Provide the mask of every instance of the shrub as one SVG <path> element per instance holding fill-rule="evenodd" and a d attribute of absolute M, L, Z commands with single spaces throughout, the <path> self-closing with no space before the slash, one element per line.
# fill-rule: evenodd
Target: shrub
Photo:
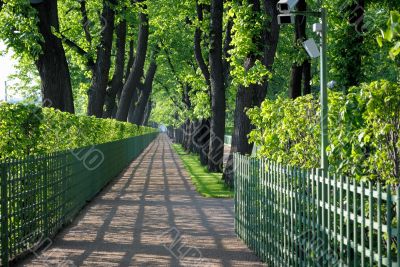
<path fill-rule="evenodd" d="M 82 116 L 78 116 L 48 108 L 41 108 L 31 105 L 1 103 L 0 108 L 0 158 L 19 157 L 23 157 L 27 155 L 48 153 L 114 141 L 153 132 L 155 129 L 118 121 L 111 119 L 99 119 L 94 117 Z"/>
<path fill-rule="evenodd" d="M 345 95 L 337 92 L 329 92 L 329 115 L 328 119 L 330 144 L 328 148 L 330 171 L 354 177 L 360 180 L 379 180 L 391 184 L 399 184 L 400 175 L 399 171 L 400 157 L 400 85 L 386 81 L 377 81 L 370 84 L 364 84 L 359 87 L 351 88 L 349 94 Z M 261 107 L 249 110 L 248 115 L 256 128 L 250 134 L 250 141 L 261 147 L 257 155 L 286 164 L 309 168 L 319 168 L 320 150 L 320 108 L 318 98 L 308 95 L 294 100 L 279 98 L 274 101 L 268 100 L 264 101 Z"/>

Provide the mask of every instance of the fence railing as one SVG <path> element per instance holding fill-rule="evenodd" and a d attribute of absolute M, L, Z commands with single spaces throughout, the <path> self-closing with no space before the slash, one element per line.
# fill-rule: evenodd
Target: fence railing
<path fill-rule="evenodd" d="M 232 136 L 230 135 L 225 135 L 224 138 L 224 143 L 228 145 L 231 145 L 232 141 Z"/>
<path fill-rule="evenodd" d="M 235 154 L 234 159 L 235 181 L 235 228 L 237 233 L 252 250 L 264 261 L 273 266 L 400 266 L 400 189 L 369 182 L 358 182 L 352 179 L 326 174 L 319 170 L 306 170 L 281 165 L 274 162 Z"/>
<path fill-rule="evenodd" d="M 63 226 L 71 221 L 87 202 L 93 198 L 102 188 L 114 178 L 156 138 L 158 132 L 108 143 L 62 152 L 39 156 L 30 156 L 23 159 L 13 159 L 0 161 L 0 172 L 1 184 L 0 188 L 1 202 L 0 228 L 1 238 L 0 246 L 2 266 L 8 266 L 9 261 L 25 253 L 33 252 L 33 248 L 40 246 L 59 231 Z"/>

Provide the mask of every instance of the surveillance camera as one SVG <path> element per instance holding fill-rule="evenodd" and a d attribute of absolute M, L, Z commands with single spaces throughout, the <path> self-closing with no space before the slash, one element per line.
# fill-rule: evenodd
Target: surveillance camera
<path fill-rule="evenodd" d="M 323 29 L 322 28 L 322 24 L 320 23 L 314 23 L 313 26 L 313 32 L 320 33 L 321 33 Z"/>
<path fill-rule="evenodd" d="M 277 9 L 278 9 L 280 13 L 288 13 L 292 11 L 293 11 L 297 4 L 298 4 L 299 0 L 280 0 L 277 5 Z"/>
<path fill-rule="evenodd" d="M 312 38 L 307 40 L 303 43 L 303 46 L 308 54 L 311 58 L 316 58 L 320 56 L 320 52 L 315 41 Z"/>
<path fill-rule="evenodd" d="M 281 14 L 279 15 L 278 16 L 278 23 L 279 25 L 286 24 L 294 24 L 295 22 L 295 15 L 291 14 Z"/>

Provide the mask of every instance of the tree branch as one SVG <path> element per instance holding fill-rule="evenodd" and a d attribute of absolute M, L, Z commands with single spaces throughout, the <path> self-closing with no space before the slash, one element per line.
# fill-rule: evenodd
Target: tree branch
<path fill-rule="evenodd" d="M 210 85 L 210 73 L 207 64 L 206 64 L 202 54 L 201 42 L 202 34 L 202 30 L 198 26 L 195 31 L 194 40 L 194 47 L 195 57 L 199 67 L 205 79 L 208 86 Z M 200 5 L 197 0 L 196 3 L 196 7 L 197 15 L 199 22 L 203 21 L 203 11 L 204 5 Z"/>
<path fill-rule="evenodd" d="M 92 39 L 91 34 L 89 28 L 89 24 L 90 22 L 87 15 L 86 2 L 86 0 L 81 0 L 80 3 L 80 9 L 82 16 L 81 24 L 85 34 L 86 38 L 86 39 L 90 44 L 92 43 Z"/>
<path fill-rule="evenodd" d="M 80 55 L 86 58 L 87 62 L 86 65 L 89 67 L 93 67 L 94 65 L 94 61 L 92 57 L 90 56 L 88 52 L 83 49 L 77 44 L 63 35 L 64 34 L 58 33 L 61 35 L 62 39 L 63 42 L 73 50 L 79 54 Z"/>

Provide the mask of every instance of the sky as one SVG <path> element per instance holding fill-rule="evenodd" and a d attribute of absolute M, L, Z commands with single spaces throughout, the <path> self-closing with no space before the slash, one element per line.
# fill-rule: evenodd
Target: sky
<path fill-rule="evenodd" d="M 14 74 L 16 71 L 14 67 L 16 64 L 16 60 L 12 59 L 13 52 L 8 52 L 10 53 L 5 53 L 4 55 L 0 55 L 0 100 L 5 100 L 5 82 L 10 74 Z M 5 51 L 5 45 L 2 43 L 0 43 L 0 51 Z"/>

